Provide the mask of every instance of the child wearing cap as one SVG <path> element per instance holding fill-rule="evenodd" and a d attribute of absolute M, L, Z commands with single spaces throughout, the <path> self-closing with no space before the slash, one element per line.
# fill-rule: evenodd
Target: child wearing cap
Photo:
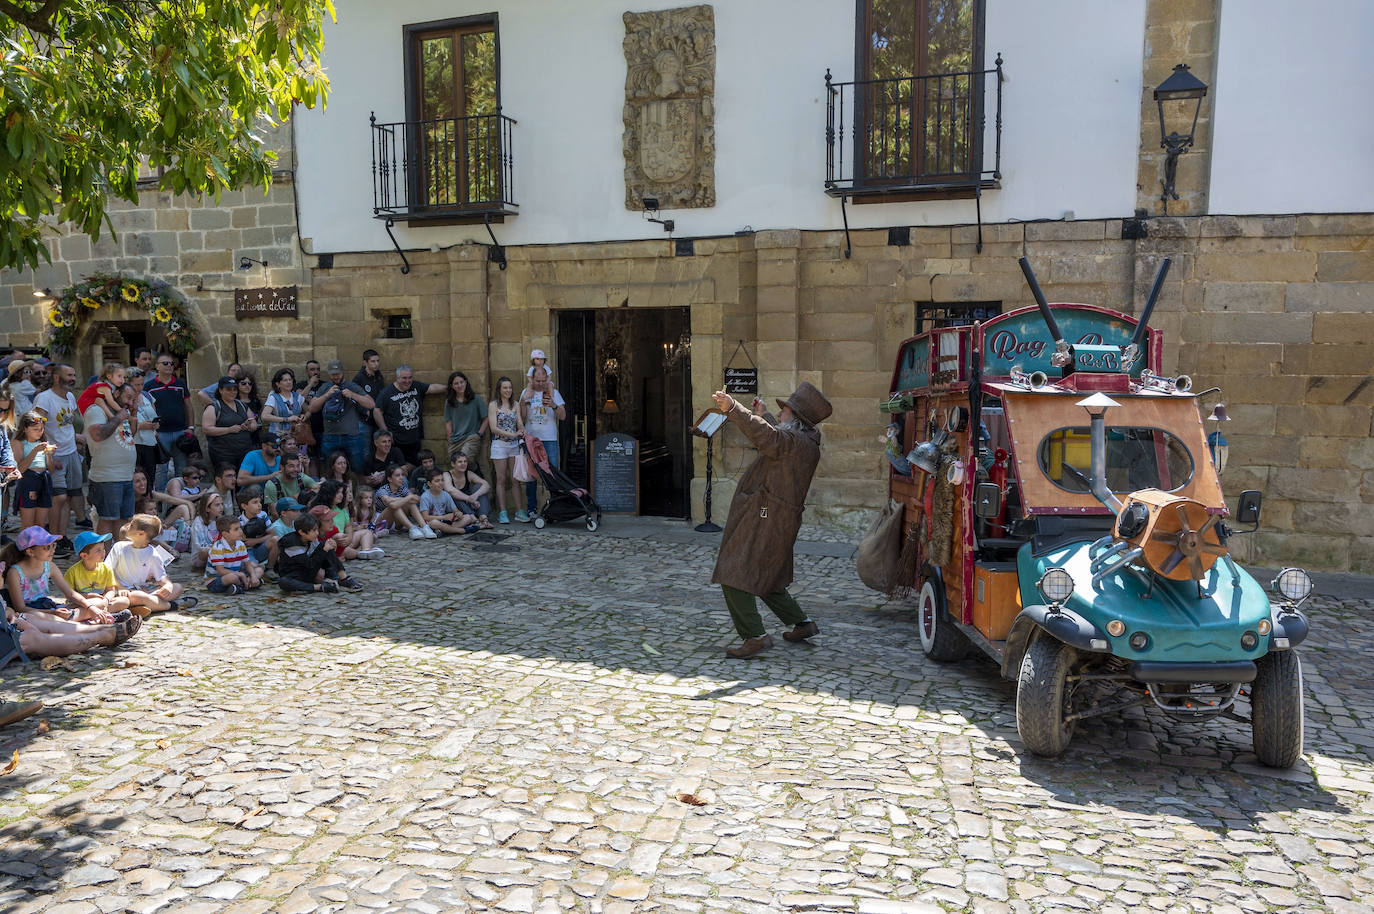
<path fill-rule="evenodd" d="M 93 620 L 104 625 L 113 622 L 111 615 L 74 590 L 53 565 L 52 558 L 59 537 L 38 526 L 30 526 L 21 530 L 16 540 L 0 550 L 0 566 L 5 567 L 4 578 L 10 606 L 16 614 L 43 614 L 55 620 L 71 617 L 68 621 Z M 70 611 L 61 607 L 53 596 L 54 586 L 66 600 Z"/>
<path fill-rule="evenodd" d="M 277 517 L 268 528 L 270 535 L 275 538 L 271 543 L 266 563 L 267 569 L 275 572 L 278 564 L 280 539 L 294 531 L 295 520 L 300 516 L 305 507 L 292 497 L 282 497 L 275 502 L 275 509 Z"/>
<path fill-rule="evenodd" d="M 548 362 L 545 352 L 541 349 L 531 350 L 530 365 L 526 373 L 527 382 L 526 387 L 522 394 L 522 399 L 527 394 L 533 394 L 533 377 L 536 368 L 544 368 L 547 373 L 549 383 L 552 388 L 554 375 L 552 367 Z"/>
<path fill-rule="evenodd" d="M 106 556 L 106 543 L 112 539 L 112 533 L 98 534 L 92 531 L 83 531 L 75 537 L 74 548 L 78 556 L 78 561 L 70 566 L 64 574 L 66 581 L 75 592 L 83 596 L 93 608 L 103 609 L 108 615 L 131 608 L 128 595 L 117 588 L 112 569 L 103 562 Z"/>
<path fill-rule="evenodd" d="M 86 599 L 72 590 L 62 575 L 53 573 L 52 556 L 58 537 L 35 525 L 22 530 L 16 540 L 0 550 L 0 562 L 9 595 L 9 604 L 5 609 L 6 621 L 19 630 L 19 648 L 30 657 L 63 656 L 83 652 L 98 646 L 113 646 L 128 640 L 139 630 L 141 619 L 124 610 L 112 616 L 102 610 L 94 610 Z M 93 624 L 61 618 L 59 609 L 50 595 L 53 584 L 67 597 L 70 606 L 79 607 L 76 617 L 93 618 Z"/>

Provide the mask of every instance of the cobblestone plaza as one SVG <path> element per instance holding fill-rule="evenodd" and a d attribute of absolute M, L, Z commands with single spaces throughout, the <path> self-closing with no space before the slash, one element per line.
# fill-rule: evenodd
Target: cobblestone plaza
<path fill-rule="evenodd" d="M 1066 757 L 1052 762 L 1025 755 L 1015 734 L 1014 687 L 983 659 L 942 667 L 922 657 L 909 602 L 885 602 L 856 579 L 850 545 L 811 527 L 798 547 L 796 594 L 823 629 L 812 644 L 779 645 L 752 662 L 727 661 L 721 650 L 735 640 L 718 590 L 708 585 L 715 543 L 683 525 L 608 520 L 601 531 L 512 528 L 514 552 L 475 552 L 472 543 L 386 541 L 388 558 L 355 567 L 369 588 L 360 594 L 284 598 L 271 589 L 231 601 L 205 594 L 194 613 L 156 615 L 129 644 L 44 669 L 37 663 L 5 667 L 5 697 L 44 698 L 44 712 L 0 732 L 0 752 L 19 764 L 0 780 L 0 909 L 7 912 L 308 911 L 693 912 L 1374 911 L 1374 674 L 1374 601 L 1314 597 L 1312 637 L 1302 648 L 1308 705 L 1305 761 L 1289 772 L 1256 765 L 1248 725 L 1232 720 L 1190 722 L 1137 711 L 1085 723 Z"/>

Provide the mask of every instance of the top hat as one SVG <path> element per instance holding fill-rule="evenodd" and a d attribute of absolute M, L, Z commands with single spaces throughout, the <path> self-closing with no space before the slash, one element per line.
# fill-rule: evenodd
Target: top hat
<path fill-rule="evenodd" d="M 789 407 L 795 415 L 805 423 L 813 427 L 819 424 L 832 414 L 832 406 L 822 392 L 809 382 L 803 381 L 787 400 L 776 400 L 780 408 Z"/>

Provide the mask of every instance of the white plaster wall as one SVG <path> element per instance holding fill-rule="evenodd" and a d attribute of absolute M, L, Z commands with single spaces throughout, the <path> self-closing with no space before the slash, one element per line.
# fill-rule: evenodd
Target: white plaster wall
<path fill-rule="evenodd" d="M 1298 4 L 1288 0 L 1230 0 L 1222 4 L 1216 80 L 1209 210 L 1219 214 L 1269 214 L 1373 211 L 1374 203 L 1374 103 L 1370 102 L 1369 45 L 1374 36 L 1374 4 L 1366 0 L 1312 0 Z"/>
<path fill-rule="evenodd" d="M 499 13 L 504 113 L 516 118 L 514 195 L 521 213 L 495 229 L 503 244 L 553 243 L 663 237 L 661 228 L 624 209 L 622 131 L 625 66 L 622 48 L 624 0 L 415 0 L 386 4 L 345 0 L 337 3 L 339 22 L 327 31 L 326 64 L 333 88 L 327 110 L 297 115 L 302 232 L 317 252 L 389 249 L 383 225 L 372 217 L 368 112 L 387 122 L 405 119 L 401 32 L 403 25 L 495 11 Z M 1134 205 L 1145 0 L 987 0 L 986 65 L 1002 52 L 1009 80 L 1004 86 L 1003 186 L 983 197 L 984 222 L 1057 218 L 1070 210 L 1080 219 L 1130 215 Z M 853 0 L 717 0 L 715 7 L 717 54 L 715 106 L 717 206 L 709 209 L 671 211 L 680 237 L 731 233 L 744 227 L 832 229 L 841 227 L 840 203 L 824 194 L 824 72 L 828 66 L 837 81 L 853 79 L 855 25 Z M 973 200 L 849 206 L 852 227 L 972 223 Z M 482 226 L 419 227 L 396 226 L 402 245 L 419 248 L 487 237 Z M 633 3 L 636 10 L 682 6 L 686 3 Z M 987 107 L 989 163 L 994 107 Z"/>

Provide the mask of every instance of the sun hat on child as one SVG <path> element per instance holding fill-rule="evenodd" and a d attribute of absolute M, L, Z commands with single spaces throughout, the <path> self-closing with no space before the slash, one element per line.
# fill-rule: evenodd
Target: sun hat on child
<path fill-rule="evenodd" d="M 34 525 L 21 530 L 16 539 L 17 548 L 21 551 L 37 546 L 46 546 L 57 542 L 61 537 L 55 534 L 50 533 L 41 526 Z"/>

